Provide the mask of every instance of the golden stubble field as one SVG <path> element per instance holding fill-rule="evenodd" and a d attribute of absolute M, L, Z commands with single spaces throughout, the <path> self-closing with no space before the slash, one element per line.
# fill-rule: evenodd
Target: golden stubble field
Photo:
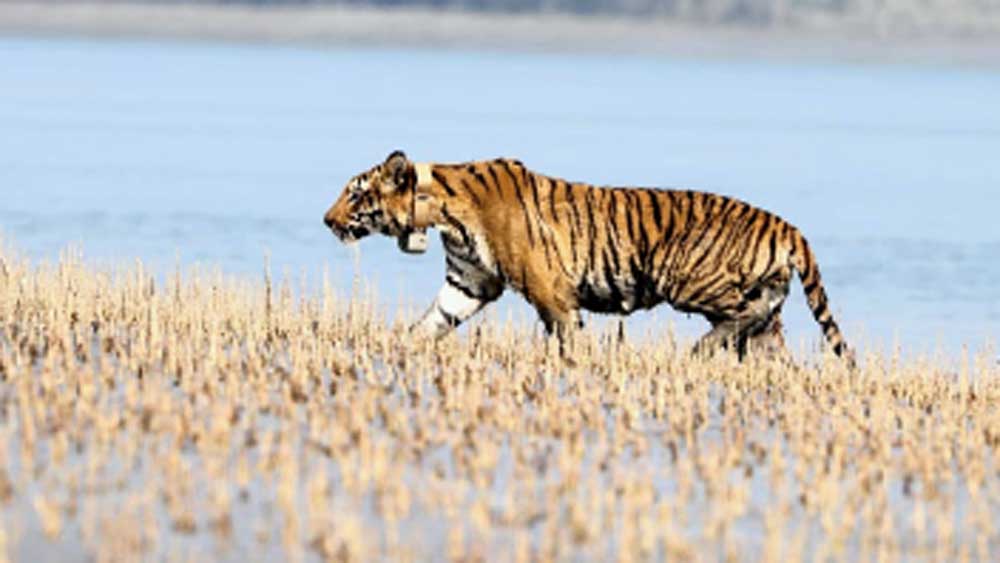
<path fill-rule="evenodd" d="M 338 295 L 323 281 L 314 290 L 298 283 L 222 276 L 192 270 L 156 277 L 138 264 L 100 269 L 67 252 L 59 264 L 32 264 L 8 250 L 0 254 L 0 559 L 167 560 L 663 560 L 683 561 L 995 560 L 1000 554 L 1000 372 L 988 353 L 945 368 L 943 362 L 864 355 L 862 370 L 851 373 L 837 359 L 815 353 L 797 366 L 727 357 L 694 361 L 666 332 L 635 341 L 592 330 L 584 333 L 575 368 L 561 365 L 553 345 L 529 327 L 488 320 L 436 343 L 410 337 L 401 322 L 391 324 L 370 294 Z"/>

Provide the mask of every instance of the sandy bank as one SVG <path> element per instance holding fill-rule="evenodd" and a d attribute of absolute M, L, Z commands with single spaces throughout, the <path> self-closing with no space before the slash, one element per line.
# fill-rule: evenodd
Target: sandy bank
<path fill-rule="evenodd" d="M 295 44 L 336 47 L 353 46 L 379 46 L 490 49 L 546 52 L 632 53 L 704 58 L 769 59 L 801 61 L 835 60 L 839 61 L 935 64 L 1000 68 L 1000 38 L 908 37 L 881 38 L 860 28 L 766 29 L 699 26 L 658 19 L 647 20 L 575 17 L 564 15 L 506 15 L 404 10 L 385 11 L 338 7 L 256 8 L 240 6 L 112 4 L 88 3 L 50 4 L 0 2 L 0 34 L 11 35 L 194 39 Z"/>

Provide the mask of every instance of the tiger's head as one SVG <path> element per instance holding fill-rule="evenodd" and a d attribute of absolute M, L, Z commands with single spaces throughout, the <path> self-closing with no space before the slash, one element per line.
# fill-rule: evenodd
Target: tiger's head
<path fill-rule="evenodd" d="M 403 235 L 411 222 L 412 193 L 416 182 L 414 168 L 403 152 L 396 150 L 389 155 L 384 162 L 350 179 L 340 196 L 325 214 L 324 222 L 342 242 L 353 242 L 363 238 L 374 232 L 397 237 Z"/>

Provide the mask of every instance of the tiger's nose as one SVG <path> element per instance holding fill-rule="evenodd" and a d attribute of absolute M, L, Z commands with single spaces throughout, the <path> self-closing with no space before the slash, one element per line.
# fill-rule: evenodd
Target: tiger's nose
<path fill-rule="evenodd" d="M 334 225 L 334 220 L 332 214 L 328 213 L 324 215 L 324 220 L 323 218 L 324 223 L 327 227 L 332 229 Z"/>

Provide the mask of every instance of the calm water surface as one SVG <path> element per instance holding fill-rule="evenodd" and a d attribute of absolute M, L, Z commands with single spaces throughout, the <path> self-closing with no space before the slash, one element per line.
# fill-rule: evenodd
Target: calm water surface
<path fill-rule="evenodd" d="M 2 39 L 0 53 L 0 229 L 18 248 L 38 259 L 55 259 L 65 245 L 77 242 L 94 262 L 140 259 L 163 271 L 180 262 L 217 265 L 227 272 L 259 275 L 267 252 L 274 269 L 315 280 L 327 266 L 338 286 L 348 288 L 356 271 L 350 253 L 323 228 L 320 218 L 347 178 L 401 147 L 414 159 L 444 161 L 513 156 L 539 171 L 594 183 L 686 187 L 734 195 L 778 213 L 803 229 L 818 255 L 835 313 L 851 341 L 918 352 L 980 347 L 997 335 L 1000 324 L 1000 113 L 1000 74 L 935 68 L 682 61 L 646 58 L 379 50 L 311 50 L 287 47 L 142 42 Z M 373 239 L 361 244 L 360 274 L 377 284 L 382 302 L 422 307 L 440 286 L 444 267 L 438 243 L 424 256 L 401 256 L 391 239 Z M 663 309 L 629 319 L 630 331 L 654 335 L 671 324 L 685 337 L 695 337 L 707 324 Z M 814 343 L 819 335 L 796 285 L 785 309 L 790 341 Z M 518 297 L 510 294 L 492 309 L 495 316 L 534 316 Z"/>

